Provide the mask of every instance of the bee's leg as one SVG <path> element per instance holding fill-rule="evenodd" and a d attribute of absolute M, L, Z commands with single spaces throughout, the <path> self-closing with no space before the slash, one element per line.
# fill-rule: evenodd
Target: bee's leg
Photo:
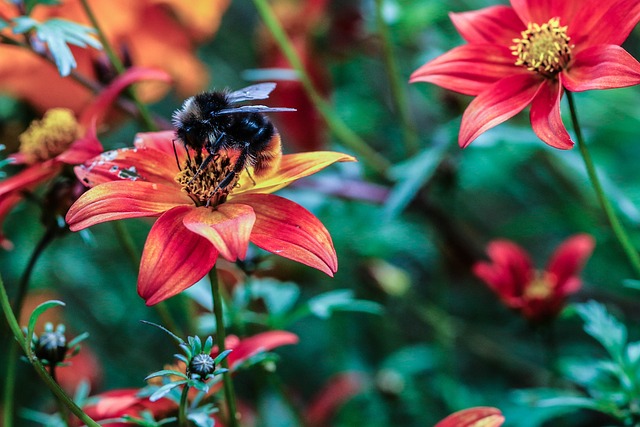
<path fill-rule="evenodd" d="M 242 172 L 246 165 L 249 154 L 249 144 L 245 144 L 241 150 L 239 155 L 233 168 L 218 185 L 215 190 L 223 189 L 230 184 L 237 175 Z"/>
<path fill-rule="evenodd" d="M 256 183 L 256 182 L 252 176 L 250 172 L 248 167 L 245 167 L 245 172 L 246 170 L 247 175 L 250 179 L 255 187 Z"/>
<path fill-rule="evenodd" d="M 211 162 L 212 161 L 217 158 L 217 155 L 211 154 L 209 154 L 202 162 L 193 176 L 189 182 L 190 185 L 196 177 L 201 173 L 201 171 L 205 169 Z"/>
<path fill-rule="evenodd" d="M 180 171 L 182 170 L 181 167 L 178 156 L 175 144 L 175 139 L 172 140 L 173 145 L 173 149 L 177 165 Z"/>

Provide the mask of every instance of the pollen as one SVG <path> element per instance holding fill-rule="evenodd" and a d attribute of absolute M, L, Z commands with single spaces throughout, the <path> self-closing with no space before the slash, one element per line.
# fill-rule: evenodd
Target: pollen
<path fill-rule="evenodd" d="M 234 164 L 226 153 L 220 151 L 212 160 L 208 165 L 201 169 L 201 165 L 205 158 L 200 157 L 195 160 L 190 157 L 183 164 L 180 171 L 176 176 L 176 180 L 195 202 L 200 206 L 210 206 L 214 207 L 225 202 L 228 195 L 236 186 L 239 180 L 240 174 L 233 176 L 232 172 Z M 226 183 L 229 178 L 231 181 Z"/>
<path fill-rule="evenodd" d="M 528 284 L 524 290 L 524 295 L 527 299 L 531 299 L 544 300 L 550 297 L 553 293 L 553 285 L 554 281 L 552 275 L 546 272 L 536 272 L 534 279 Z"/>
<path fill-rule="evenodd" d="M 541 25 L 534 23 L 529 23 L 527 29 L 521 33 L 521 38 L 513 39 L 514 45 L 510 47 L 513 55 L 517 57 L 515 65 L 524 67 L 531 71 L 537 72 L 545 77 L 550 78 L 554 77 L 557 73 L 566 68 L 571 59 L 571 52 L 574 46 L 571 43 L 571 39 L 567 34 L 567 26 L 561 26 L 558 18 L 552 18 L 548 22 Z"/>
<path fill-rule="evenodd" d="M 67 109 L 59 108 L 55 108 L 47 111 L 41 120 L 34 120 L 26 130 L 19 136 L 20 146 L 20 152 L 24 155 L 26 164 L 31 164 L 51 159 L 62 153 L 79 137 L 80 131 L 79 126 L 72 111 Z"/>

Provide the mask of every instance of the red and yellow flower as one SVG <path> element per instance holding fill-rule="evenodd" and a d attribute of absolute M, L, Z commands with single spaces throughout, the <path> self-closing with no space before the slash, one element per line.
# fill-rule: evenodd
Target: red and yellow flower
<path fill-rule="evenodd" d="M 66 217 L 71 229 L 75 231 L 106 221 L 138 217 L 159 217 L 152 227 L 144 247 L 138 280 L 138 292 L 148 305 L 153 305 L 178 293 L 194 284 L 210 271 L 219 256 L 231 261 L 244 258 L 250 241 L 265 250 L 310 266 L 331 275 L 337 270 L 337 259 L 329 232 L 315 216 L 295 202 L 270 194 L 298 179 L 312 174 L 335 162 L 354 161 L 353 157 L 341 153 L 315 152 L 282 156 L 278 170 L 268 177 L 258 177 L 244 171 L 228 186 L 218 187 L 233 166 L 233 158 L 222 152 L 202 172 L 191 162 L 182 144 L 174 143 L 174 131 L 138 134 L 134 149 L 123 149 L 105 153 L 75 171 L 77 176 L 92 188 L 81 196 L 70 209 Z M 175 157 L 186 160 L 179 167 Z"/>
<path fill-rule="evenodd" d="M 530 119 L 533 130 L 540 139 L 551 146 L 561 149 L 569 149 L 574 145 L 560 117 L 560 103 L 564 89 L 574 92 L 625 87 L 640 84 L 640 63 L 620 46 L 640 19 L 640 2 L 624 0 L 573 0 L 557 1 L 535 0 L 510 0 L 511 6 L 494 6 L 471 12 L 449 14 L 453 24 L 468 44 L 455 48 L 420 67 L 411 75 L 410 82 L 429 82 L 466 95 L 476 96 L 464 113 L 459 136 L 459 145 L 464 148 L 485 131 L 509 119 L 531 104 Z"/>
<path fill-rule="evenodd" d="M 103 148 L 96 135 L 96 127 L 122 90 L 133 83 L 145 80 L 156 80 L 169 81 L 169 77 L 164 71 L 138 68 L 132 68 L 118 78 L 96 98 L 94 102 L 86 108 L 79 119 L 68 109 L 57 108 L 49 110 L 41 120 L 34 121 L 26 131 L 20 135 L 20 151 L 8 157 L 17 165 L 24 165 L 24 169 L 12 176 L 0 181 L 0 225 L 8 214 L 24 197 L 26 192 L 30 192 L 42 184 L 49 182 L 55 177 L 61 174 L 66 165 L 77 165 L 94 157 L 102 152 Z M 9 248 L 10 244 L 0 232 L 0 242 L 4 248 Z M 80 188 L 70 190 L 75 193 L 83 192 L 82 185 Z M 76 197 L 80 194 L 71 194 Z"/>
<path fill-rule="evenodd" d="M 560 245 L 553 254 L 545 270 L 539 271 L 534 268 L 528 254 L 520 247 L 514 243 L 506 240 L 497 240 L 490 243 L 486 250 L 492 262 L 478 262 L 473 267 L 474 274 L 483 281 L 498 295 L 505 305 L 520 312 L 527 318 L 533 321 L 549 320 L 556 316 L 564 306 L 567 296 L 578 291 L 582 285 L 578 274 L 594 249 L 595 241 L 589 234 L 579 234 L 569 238 Z"/>

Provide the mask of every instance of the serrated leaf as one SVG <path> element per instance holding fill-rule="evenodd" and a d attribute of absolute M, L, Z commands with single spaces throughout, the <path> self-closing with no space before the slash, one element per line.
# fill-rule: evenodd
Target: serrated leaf
<path fill-rule="evenodd" d="M 625 348 L 627 337 L 627 330 L 625 326 L 607 312 L 605 306 L 592 300 L 586 303 L 576 305 L 576 311 L 585 322 L 584 329 L 587 333 L 600 342 L 609 353 L 613 359 L 619 362 L 623 362 L 623 353 Z"/>
<path fill-rule="evenodd" d="M 65 306 L 64 302 L 57 300 L 49 300 L 37 306 L 32 313 L 29 319 L 27 331 L 27 338 L 30 339 L 33 337 L 35 326 L 39 317 L 47 310 L 56 306 Z"/>
<path fill-rule="evenodd" d="M 154 392 L 149 398 L 150 402 L 154 402 L 162 398 L 172 390 L 177 387 L 188 382 L 187 380 L 181 380 L 164 385 Z"/>
<path fill-rule="evenodd" d="M 55 62 L 59 72 L 63 76 L 67 76 L 77 64 L 70 49 L 69 45 L 75 45 L 83 48 L 88 46 L 98 49 L 102 48 L 100 42 L 92 36 L 96 31 L 92 28 L 78 24 L 74 22 L 58 18 L 54 18 L 41 23 L 29 17 L 22 16 L 13 19 L 14 26 L 12 31 L 17 34 L 34 31 L 38 39 L 47 45 L 49 51 Z"/>

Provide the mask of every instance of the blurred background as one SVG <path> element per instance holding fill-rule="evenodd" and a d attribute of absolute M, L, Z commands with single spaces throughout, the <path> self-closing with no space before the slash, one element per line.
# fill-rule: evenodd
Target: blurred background
<path fill-rule="evenodd" d="M 257 80 L 278 81 L 268 105 L 298 108 L 295 114 L 273 114 L 286 152 L 333 150 L 355 154 L 360 163 L 337 164 L 278 193 L 310 209 L 330 231 L 340 263 L 334 279 L 312 269 L 253 248 L 241 265 L 219 264 L 228 295 L 228 332 L 246 336 L 269 329 L 285 329 L 300 336 L 300 344 L 279 348 L 275 375 L 260 364 L 235 376 L 239 397 L 253 410 L 260 426 L 321 425 L 430 426 L 454 411 L 474 406 L 496 406 L 504 412 L 508 426 L 587 426 L 622 425 L 620 421 L 592 411 L 563 406 L 531 407 L 531 388 L 585 393 L 586 387 L 567 378 L 564 368 L 576 357 L 606 358 L 606 351 L 583 330 L 583 321 L 570 309 L 548 326 L 535 326 L 507 307 L 470 271 L 474 262 L 486 259 L 485 244 L 497 238 L 511 239 L 528 251 L 537 268 L 543 269 L 557 245 L 575 233 L 589 233 L 596 239 L 596 248 L 582 273 L 583 287 L 570 301 L 598 300 L 629 327 L 629 342 L 638 338 L 640 292 L 629 279 L 633 274 L 597 202 L 577 149 L 565 152 L 548 147 L 533 134 L 525 113 L 485 133 L 465 151 L 456 145 L 461 115 L 471 98 L 426 83 L 408 84 L 409 74 L 427 61 L 462 43 L 447 14 L 495 5 L 492 1 L 379 0 L 275 0 L 270 3 L 299 54 L 317 90 L 338 118 L 391 166 L 382 173 L 328 127 L 314 102 L 310 100 L 251 2 L 193 1 L 192 11 L 171 1 L 143 1 L 137 6 L 90 2 L 125 63 L 161 67 L 173 74 L 175 85 L 139 87 L 139 94 L 165 126 L 185 98 L 205 89 L 238 89 Z M 25 313 L 37 302 L 53 297 L 67 303 L 53 318 L 66 323 L 70 336 L 89 332 L 80 355 L 89 354 L 74 370 L 70 387 L 78 387 L 78 376 L 87 376 L 92 394 L 112 389 L 144 386 L 144 377 L 171 362 L 175 348 L 170 338 L 139 320 L 162 322 L 154 308 L 146 306 L 135 290 L 137 268 L 123 249 L 112 224 L 107 222 L 80 233 L 62 232 L 45 248 L 32 271 Z M 579 119 L 607 192 L 637 246 L 640 242 L 640 187 L 638 180 L 640 88 L 576 93 Z M 57 97 L 58 78 L 54 66 L 0 51 L 0 140 L 6 147 L 0 158 L 17 150 L 19 134 L 48 107 L 65 105 L 80 112 L 91 94 Z M 46 232 L 41 201 L 48 188 L 41 188 L 6 215 L 2 230 L 12 246 L 0 251 L 0 273 L 11 297 L 36 246 Z M 167 306 L 182 333 L 205 336 L 213 333 L 206 282 L 168 300 Z M 49 393 L 27 364 L 20 362 L 16 400 L 19 426 L 36 426 L 34 412 L 47 413 L 54 409 Z M 105 149 L 131 146 L 135 133 L 145 130 L 140 123 L 116 111 L 99 134 Z M 109 82 L 109 71 L 100 52 L 75 50 L 80 72 Z M 309 419 L 312 407 L 331 384 L 336 404 L 325 409 L 323 425 Z M 140 251 L 152 221 L 128 220 L 122 222 Z M 637 28 L 623 46 L 636 58 L 640 56 L 640 34 Z M 387 48 L 392 52 L 402 95 L 397 98 Z M 6 375 L 6 355 L 0 351 L 0 377 Z M 7 166 L 2 170 L 10 175 L 18 168 Z M 342 399 L 336 390 L 349 390 Z"/>

